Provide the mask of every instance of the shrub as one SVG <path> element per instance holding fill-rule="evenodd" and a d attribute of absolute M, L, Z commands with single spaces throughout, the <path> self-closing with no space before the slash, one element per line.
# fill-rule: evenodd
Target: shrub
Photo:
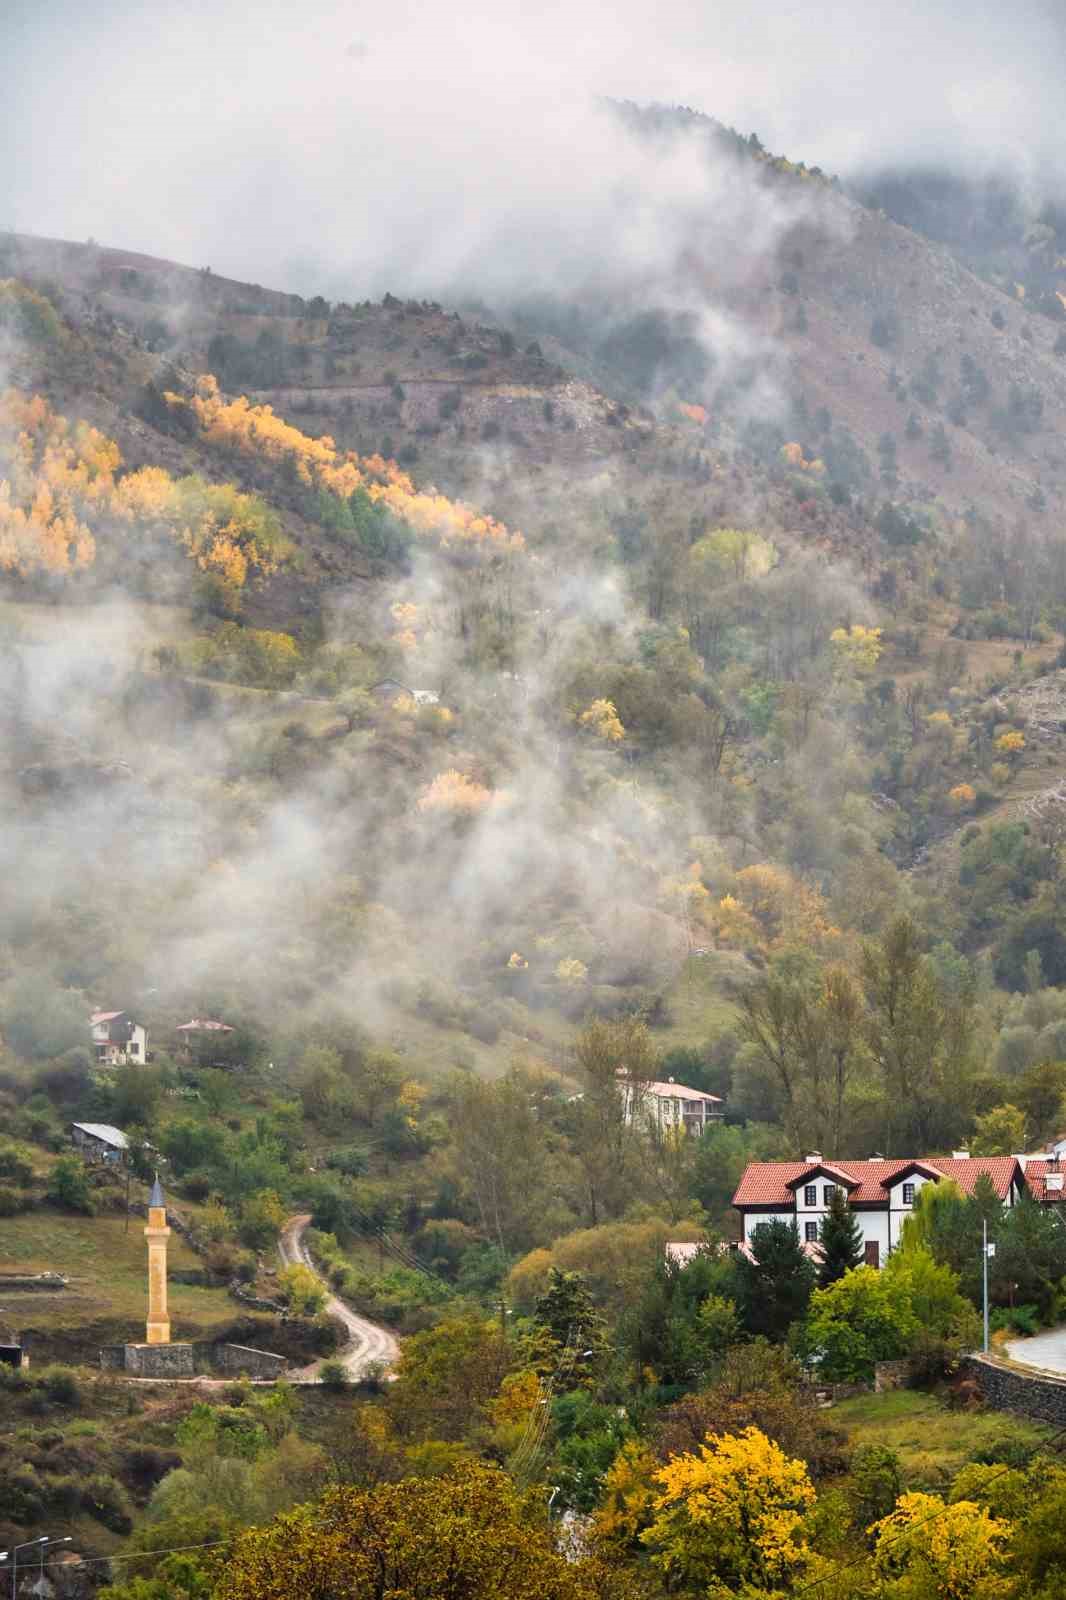
<path fill-rule="evenodd" d="M 82 1505 L 85 1511 L 113 1532 L 125 1535 L 132 1531 L 132 1521 L 129 1511 L 127 1496 L 121 1484 L 108 1473 L 96 1473 L 85 1482 L 82 1492 Z"/>
<path fill-rule="evenodd" d="M 50 1176 L 46 1192 L 49 1200 L 62 1208 L 88 1215 L 94 1215 L 95 1207 L 85 1169 L 81 1161 L 76 1156 L 64 1156 L 57 1161 Z"/>
<path fill-rule="evenodd" d="M 0 1217 L 10 1217 L 31 1209 L 34 1203 L 33 1196 L 24 1190 L 16 1189 L 2 1184 L 0 1188 Z"/>
<path fill-rule="evenodd" d="M 82 1396 L 75 1374 L 65 1367 L 51 1367 L 39 1376 L 38 1383 L 50 1400 L 57 1404 L 74 1407 L 81 1403 Z"/>
<path fill-rule="evenodd" d="M 10 330 L 20 337 L 34 343 L 48 343 L 56 341 L 60 334 L 60 323 L 54 308 L 46 297 L 14 279 L 0 280 L 0 330 Z"/>
<path fill-rule="evenodd" d="M 325 1292 L 317 1277 L 306 1266 L 295 1264 L 285 1268 L 278 1276 L 279 1287 L 286 1304 L 298 1315 L 315 1315 L 324 1308 Z"/>
<path fill-rule="evenodd" d="M 33 1182 L 33 1169 L 30 1152 L 23 1147 L 11 1141 L 2 1141 L 0 1145 L 0 1177 L 24 1188 Z"/>
<path fill-rule="evenodd" d="M 319 1372 L 320 1384 L 330 1392 L 335 1393 L 343 1392 L 349 1385 L 348 1371 L 340 1360 L 330 1360 L 324 1362 Z"/>

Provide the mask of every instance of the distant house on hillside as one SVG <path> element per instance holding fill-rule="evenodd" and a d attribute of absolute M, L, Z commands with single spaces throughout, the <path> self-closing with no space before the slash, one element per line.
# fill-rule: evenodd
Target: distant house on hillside
<path fill-rule="evenodd" d="M 619 1088 L 624 1097 L 626 1120 L 631 1123 L 640 1117 L 662 1131 L 680 1127 L 691 1133 L 702 1134 L 706 1126 L 723 1120 L 723 1101 L 715 1095 L 676 1083 L 674 1079 L 635 1084 L 623 1076 L 619 1080 Z"/>
<path fill-rule="evenodd" d="M 225 1047 L 235 1032 L 233 1026 L 217 1020 L 195 1018 L 177 1027 L 176 1032 L 182 1042 L 183 1053 L 188 1057 L 195 1057 L 202 1062 L 208 1057 L 221 1053 L 225 1055 Z"/>
<path fill-rule="evenodd" d="M 122 1131 L 112 1125 L 76 1122 L 71 1124 L 71 1141 L 75 1147 L 86 1159 L 114 1164 L 122 1160 L 129 1148 L 128 1139 Z"/>
<path fill-rule="evenodd" d="M 90 1016 L 90 1027 L 95 1056 L 99 1063 L 109 1065 L 131 1062 L 145 1063 L 148 1055 L 148 1033 L 145 1027 L 137 1023 L 127 1011 L 97 1011 Z"/>
<path fill-rule="evenodd" d="M 376 699 L 390 705 L 404 698 L 409 698 L 417 707 L 432 706 L 440 703 L 440 694 L 436 691 L 425 688 L 410 688 L 391 678 L 386 678 L 370 686 L 368 692 Z"/>

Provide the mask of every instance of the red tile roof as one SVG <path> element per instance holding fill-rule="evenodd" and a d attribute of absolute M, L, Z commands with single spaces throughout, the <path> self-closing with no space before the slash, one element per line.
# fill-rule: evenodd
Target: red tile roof
<path fill-rule="evenodd" d="M 1061 1162 L 1055 1162 L 1045 1159 L 1030 1159 L 1026 1161 L 1024 1174 L 1026 1183 L 1033 1196 L 1041 1202 L 1057 1203 L 1066 1200 L 1066 1169 Z M 1044 1179 L 1049 1171 L 1058 1174 L 1064 1178 L 1064 1187 L 1048 1191 Z"/>
<path fill-rule="evenodd" d="M 715 1104 L 722 1104 L 721 1098 L 710 1093 L 674 1082 L 675 1081 L 652 1081 L 645 1085 L 646 1092 L 659 1097 L 674 1097 L 702 1101 Z"/>
<path fill-rule="evenodd" d="M 977 1180 L 983 1173 L 990 1178 L 1000 1199 L 1005 1199 L 1018 1166 L 1015 1156 L 954 1158 L 932 1157 L 889 1160 L 846 1160 L 832 1163 L 818 1162 L 752 1162 L 746 1167 L 733 1198 L 734 1206 L 769 1206 L 788 1211 L 794 1205 L 794 1189 L 807 1175 L 832 1170 L 845 1174 L 858 1186 L 849 1192 L 849 1203 L 886 1203 L 891 1182 L 917 1165 L 953 1179 L 965 1193 L 972 1193 Z M 1030 1163 L 1030 1171 L 1040 1164 Z"/>

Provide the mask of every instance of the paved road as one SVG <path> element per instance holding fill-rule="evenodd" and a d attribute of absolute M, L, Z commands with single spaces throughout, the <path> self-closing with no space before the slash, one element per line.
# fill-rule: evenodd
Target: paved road
<path fill-rule="evenodd" d="M 1010 1340 L 1004 1347 L 1009 1359 L 1056 1373 L 1066 1374 L 1066 1327 L 1059 1327 L 1034 1336 Z"/>
<path fill-rule="evenodd" d="M 357 1381 L 370 1365 L 392 1366 L 399 1356 L 399 1343 L 388 1330 L 360 1316 L 330 1291 L 327 1286 L 326 1312 L 344 1325 L 348 1333 L 348 1341 L 335 1358 L 342 1362 L 352 1380 Z M 298 1264 L 306 1266 L 323 1282 L 303 1241 L 303 1234 L 311 1220 L 309 1214 L 292 1216 L 286 1223 L 279 1240 L 279 1253 L 285 1265 Z M 323 1362 L 317 1361 L 291 1375 L 297 1379 L 314 1379 Z"/>

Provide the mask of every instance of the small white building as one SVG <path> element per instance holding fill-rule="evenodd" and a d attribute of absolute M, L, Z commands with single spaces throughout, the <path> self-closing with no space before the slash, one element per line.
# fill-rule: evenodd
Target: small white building
<path fill-rule="evenodd" d="M 111 1125 L 75 1122 L 71 1124 L 71 1139 L 73 1144 L 86 1159 L 100 1161 L 115 1165 L 123 1159 L 129 1147 L 127 1136 L 119 1129 Z"/>
<path fill-rule="evenodd" d="M 129 1062 L 143 1064 L 148 1058 L 148 1033 L 145 1027 L 137 1023 L 127 1011 L 97 1011 L 90 1016 L 90 1029 L 96 1061 L 107 1066 Z"/>
<path fill-rule="evenodd" d="M 951 1157 L 827 1161 L 816 1151 L 800 1162 L 753 1162 L 746 1167 L 732 1201 L 742 1218 L 744 1247 L 749 1248 L 757 1226 L 777 1219 L 796 1227 L 802 1244 L 815 1246 L 834 1191 L 841 1188 L 862 1231 L 866 1263 L 879 1268 L 899 1242 L 904 1223 L 924 1183 L 950 1178 L 967 1194 L 972 1194 L 979 1176 L 987 1176 L 1001 1202 L 1012 1207 L 1026 1185 L 1020 1162 L 1015 1156 L 976 1157 L 960 1150 Z"/>
<path fill-rule="evenodd" d="M 630 1123 L 640 1117 L 662 1132 L 682 1127 L 689 1132 L 701 1135 L 708 1124 L 721 1122 L 723 1118 L 722 1099 L 704 1091 L 678 1084 L 673 1080 L 635 1083 L 624 1077 L 619 1078 L 619 1088 L 625 1099 L 626 1120 Z"/>

